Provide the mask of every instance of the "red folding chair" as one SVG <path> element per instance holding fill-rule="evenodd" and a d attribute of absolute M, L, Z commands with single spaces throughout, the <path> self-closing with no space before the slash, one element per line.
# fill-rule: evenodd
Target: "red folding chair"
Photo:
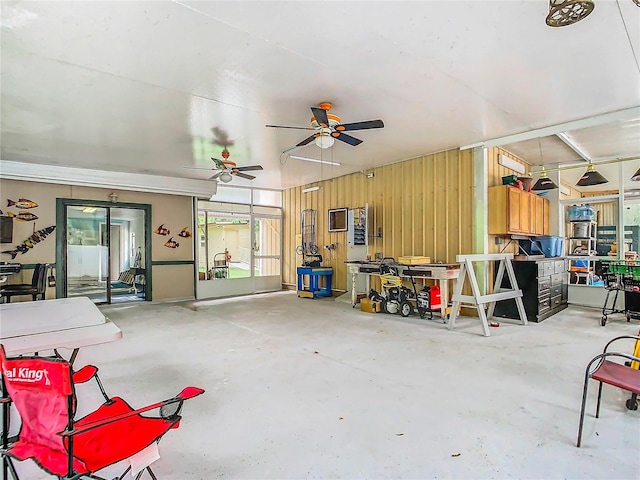
<path fill-rule="evenodd" d="M 3 478 L 7 478 L 8 470 L 15 480 L 19 480 L 13 461 L 32 459 L 45 471 L 60 478 L 73 479 L 84 477 L 100 479 L 95 473 L 108 466 L 133 457 L 138 453 L 153 446 L 168 430 L 179 426 L 182 405 L 185 400 L 204 393 L 201 388 L 187 387 L 175 397 L 135 410 L 119 397 L 108 398 L 99 382 L 100 389 L 108 400 L 95 411 L 76 421 L 74 417 L 76 402 L 74 383 L 96 378 L 97 368 L 88 366 L 73 375 L 69 362 L 59 358 L 35 357 L 6 358 L 4 348 L 0 344 L 0 362 L 2 370 L 3 404 L 3 422 L 2 447 Z M 20 432 L 16 440 L 8 444 L 8 406 L 10 402 L 14 404 L 22 420 Z M 155 480 L 156 478 L 149 465 L 143 465 L 137 474 L 136 480 L 146 471 Z M 140 414 L 159 409 L 159 417 L 148 417 Z M 131 469 L 131 464 L 119 478 L 123 478 Z"/>

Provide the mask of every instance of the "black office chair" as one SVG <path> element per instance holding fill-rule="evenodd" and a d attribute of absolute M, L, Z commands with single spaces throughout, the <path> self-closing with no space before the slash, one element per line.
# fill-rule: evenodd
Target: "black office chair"
<path fill-rule="evenodd" d="M 0 294 L 2 297 L 6 297 L 6 302 L 10 303 L 12 296 L 31 295 L 33 301 L 45 299 L 47 274 L 50 266 L 49 264 L 43 264 L 37 263 L 34 269 L 31 284 L 11 284 L 3 286 L 0 290 Z"/>

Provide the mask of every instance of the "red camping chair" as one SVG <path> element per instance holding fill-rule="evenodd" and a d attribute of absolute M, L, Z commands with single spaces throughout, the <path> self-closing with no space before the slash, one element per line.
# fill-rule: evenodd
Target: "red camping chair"
<path fill-rule="evenodd" d="M 129 458 L 158 441 L 168 430 L 180 426 L 182 402 L 205 392 L 201 388 L 187 387 L 175 397 L 135 410 L 119 397 L 111 397 L 95 411 L 75 422 L 74 415 L 76 402 L 74 382 L 92 379 L 97 372 L 97 368 L 89 366 L 73 375 L 69 363 L 61 358 L 34 357 L 6 358 L 4 348 L 0 344 L 0 362 L 2 369 L 3 397 L 3 443 L 2 448 L 3 478 L 7 479 L 7 469 L 15 480 L 19 479 L 12 461 L 32 459 L 45 471 L 60 478 L 75 479 L 86 477 L 101 479 L 95 473 L 108 466 Z M 8 445 L 8 402 L 13 402 L 22 420 L 21 428 L 17 440 Z M 137 474 L 136 480 L 147 470 L 152 479 L 157 478 L 146 464 Z M 159 409 L 160 417 L 145 417 L 141 413 Z M 130 465 L 119 478 L 123 478 L 130 470 Z M 98 383 L 105 396 L 103 387 Z"/>

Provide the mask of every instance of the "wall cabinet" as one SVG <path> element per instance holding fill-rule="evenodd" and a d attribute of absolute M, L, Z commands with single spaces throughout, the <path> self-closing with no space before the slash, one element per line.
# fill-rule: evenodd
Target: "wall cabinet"
<path fill-rule="evenodd" d="M 518 234 L 523 235 L 546 235 L 549 231 L 549 200 L 529 192 L 524 191 L 514 187 L 505 185 L 488 188 L 488 202 L 489 206 L 488 223 L 489 234 L 498 235 Z"/>

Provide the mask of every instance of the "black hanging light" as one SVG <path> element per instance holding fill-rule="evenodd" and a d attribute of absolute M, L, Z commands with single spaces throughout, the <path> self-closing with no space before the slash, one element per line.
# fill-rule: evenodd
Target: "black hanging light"
<path fill-rule="evenodd" d="M 549 12 L 546 18 L 546 25 L 553 27 L 559 27 L 574 24 L 588 16 L 593 10 L 595 5 L 593 0 L 549 0 Z"/>
<path fill-rule="evenodd" d="M 536 191 L 551 190 L 559 188 L 548 176 L 546 169 L 543 168 L 540 174 L 540 178 L 535 183 L 531 190 Z"/>
<path fill-rule="evenodd" d="M 576 184 L 578 186 L 591 186 L 603 184 L 609 182 L 605 177 L 595 170 L 593 164 L 589 163 L 586 171 L 580 179 Z"/>
<path fill-rule="evenodd" d="M 631 178 L 630 180 L 635 181 L 640 181 L 640 167 Z"/>

